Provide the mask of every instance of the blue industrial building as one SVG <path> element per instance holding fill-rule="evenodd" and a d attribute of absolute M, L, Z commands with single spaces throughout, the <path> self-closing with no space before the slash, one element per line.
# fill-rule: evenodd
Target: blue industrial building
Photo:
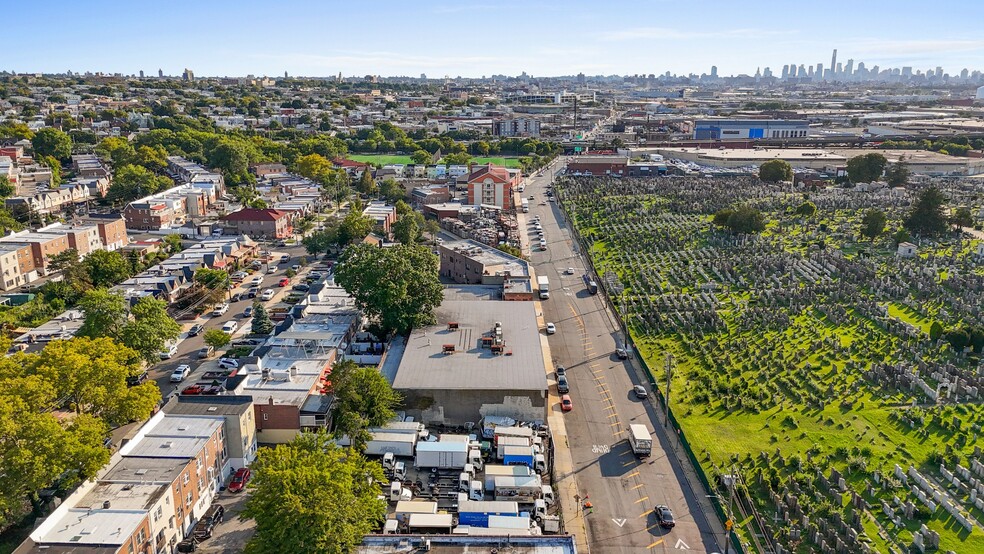
<path fill-rule="evenodd" d="M 802 138 L 808 136 L 810 127 L 807 120 L 727 119 L 708 119 L 704 120 L 696 120 L 694 128 L 694 140 L 722 140 Z"/>

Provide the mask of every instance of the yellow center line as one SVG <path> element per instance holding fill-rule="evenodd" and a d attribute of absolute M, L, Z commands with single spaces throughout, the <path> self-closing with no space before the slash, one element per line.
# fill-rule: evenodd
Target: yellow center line
<path fill-rule="evenodd" d="M 630 478 L 636 476 L 637 476 L 641 473 L 639 471 L 635 471 L 635 472 L 625 476 L 625 478 Z"/>
<path fill-rule="evenodd" d="M 632 490 L 636 490 L 646 485 L 644 484 L 639 484 L 629 489 Z"/>
<path fill-rule="evenodd" d="M 634 502 L 637 504 L 648 500 L 649 498 L 650 497 L 646 496 L 642 498 L 641 498 Z"/>
<path fill-rule="evenodd" d="M 653 513 L 653 510 L 648 510 L 637 517 L 642 518 L 648 516 Z"/>
<path fill-rule="evenodd" d="M 624 468 L 625 467 L 631 466 L 635 465 L 635 460 L 632 460 L 622 464 Z"/>
<path fill-rule="evenodd" d="M 652 543 L 645 548 L 649 549 L 652 548 L 663 543 L 665 539 L 660 539 Z"/>

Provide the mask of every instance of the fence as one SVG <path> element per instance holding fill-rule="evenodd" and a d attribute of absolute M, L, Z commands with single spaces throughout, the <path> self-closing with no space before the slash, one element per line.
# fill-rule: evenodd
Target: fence
<path fill-rule="evenodd" d="M 664 393 L 647 361 L 639 354 L 637 349 L 632 348 L 635 358 L 644 369 L 650 384 L 659 401 L 659 409 L 669 414 L 670 432 L 675 434 L 703 488 L 703 491 L 692 491 L 696 494 L 703 493 L 709 498 L 716 514 L 722 524 L 728 520 L 721 499 L 717 496 L 685 435 L 680 426 L 672 408 L 666 409 L 664 402 Z M 557 200 L 571 230 L 571 234 L 587 263 L 590 273 L 598 277 L 609 314 L 616 314 L 615 323 L 626 338 L 628 344 L 631 340 L 627 324 L 613 302 L 609 283 L 602 279 L 594 265 L 594 261 L 589 254 L 588 244 L 584 241 L 574 224 L 572 216 L 567 210 L 559 190 Z M 728 532 L 733 551 L 741 554 L 745 552 L 737 533 Z"/>

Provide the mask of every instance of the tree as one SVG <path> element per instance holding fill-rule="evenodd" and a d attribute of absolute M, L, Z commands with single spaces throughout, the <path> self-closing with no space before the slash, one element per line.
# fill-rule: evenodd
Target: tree
<path fill-rule="evenodd" d="M 48 268 L 50 272 L 55 272 L 67 269 L 80 263 L 80 259 L 77 250 L 73 248 L 68 249 L 53 255 L 48 255 Z"/>
<path fill-rule="evenodd" d="M 406 334 L 414 327 L 431 324 L 436 321 L 433 312 L 443 299 L 443 288 L 439 280 L 437 258 L 427 247 L 420 245 L 400 245 L 389 248 L 378 248 L 365 243 L 348 247 L 341 256 L 336 273 L 336 280 L 354 299 L 359 308 L 371 318 L 375 318 L 385 332 L 395 331 Z"/>
<path fill-rule="evenodd" d="M 795 213 L 797 215 L 804 218 L 810 218 L 814 216 L 817 210 L 816 206 L 813 202 L 805 201 L 796 208 Z"/>
<path fill-rule="evenodd" d="M 407 193 L 403 186 L 395 180 L 391 178 L 385 178 L 382 182 L 379 188 L 380 190 L 380 196 L 391 203 L 395 203 L 400 200 L 407 200 Z"/>
<path fill-rule="evenodd" d="M 210 153 L 208 157 L 209 165 L 224 172 L 228 175 L 237 175 L 244 174 L 248 168 L 249 158 L 246 149 L 242 143 L 226 140 L 222 140 Z"/>
<path fill-rule="evenodd" d="M 430 235 L 431 241 L 435 240 L 437 235 L 441 229 L 439 224 L 437 220 L 433 219 L 427 219 L 424 224 L 424 232 Z"/>
<path fill-rule="evenodd" d="M 202 288 L 203 304 L 212 305 L 220 302 L 227 296 L 228 286 L 230 283 L 230 277 L 227 271 L 217 269 L 201 268 L 195 271 L 194 278 L 195 284 Z"/>
<path fill-rule="evenodd" d="M 760 166 L 759 173 L 760 180 L 770 183 L 774 183 L 793 180 L 793 174 L 791 165 L 787 161 L 777 159 L 766 161 Z"/>
<path fill-rule="evenodd" d="M 954 350 L 961 352 L 968 346 L 970 345 L 971 340 L 970 333 L 963 327 L 952 329 L 946 332 L 945 338 Z"/>
<path fill-rule="evenodd" d="M 76 413 L 86 413 L 103 419 L 110 425 L 118 425 L 147 418 L 160 400 L 160 392 L 155 382 L 149 381 L 133 387 L 127 387 L 127 378 L 139 375 L 141 371 L 139 354 L 108 337 L 92 339 L 85 337 L 75 337 L 67 341 L 59 340 L 50 342 L 30 364 L 30 373 L 41 377 L 50 383 L 56 398 L 65 399 Z"/>
<path fill-rule="evenodd" d="M 429 164 L 432 160 L 432 154 L 426 151 L 421 149 L 416 151 L 412 153 L 411 157 L 412 163 L 420 165 L 425 165 Z"/>
<path fill-rule="evenodd" d="M 35 157 L 44 156 L 51 156 L 60 160 L 66 160 L 71 157 L 72 147 L 72 141 L 70 136 L 66 133 L 58 129 L 47 127 L 36 132 L 32 141 L 32 145 Z"/>
<path fill-rule="evenodd" d="M 884 232 L 887 221 L 887 217 L 885 213 L 880 210 L 875 209 L 871 209 L 864 213 L 861 223 L 861 228 L 860 233 L 869 239 L 873 240 Z"/>
<path fill-rule="evenodd" d="M 895 187 L 904 186 L 908 181 L 910 174 L 910 170 L 903 154 L 895 163 L 890 165 L 886 171 L 886 179 L 890 187 Z"/>
<path fill-rule="evenodd" d="M 172 233 L 165 236 L 162 242 L 167 245 L 168 252 L 172 254 L 180 252 L 183 248 L 181 235 L 176 233 Z"/>
<path fill-rule="evenodd" d="M 373 178 L 371 169 L 367 167 L 363 171 L 357 184 L 356 188 L 361 194 L 370 195 L 375 195 L 378 191 L 378 186 Z"/>
<path fill-rule="evenodd" d="M 76 336 L 93 338 L 118 336 L 127 320 L 127 306 L 126 301 L 121 294 L 111 293 L 104 288 L 87 291 L 79 301 L 78 305 L 84 315 L 83 324 L 76 333 Z"/>
<path fill-rule="evenodd" d="M 461 152 L 457 153 L 451 153 L 443 157 L 441 161 L 447 166 L 454 165 L 466 165 L 471 161 L 471 156 L 465 152 Z"/>
<path fill-rule="evenodd" d="M 88 276 L 92 286 L 99 288 L 112 286 L 125 280 L 132 275 L 132 268 L 124 256 L 116 251 L 97 250 L 92 252 L 81 261 L 81 267 Z"/>
<path fill-rule="evenodd" d="M 758 233 L 764 230 L 766 225 L 764 215 L 758 210 L 750 206 L 741 206 L 733 210 L 722 210 L 716 213 L 713 219 L 714 224 L 725 228 L 735 234 L 751 234 Z"/>
<path fill-rule="evenodd" d="M 904 227 L 912 234 L 920 236 L 932 237 L 941 235 L 947 232 L 949 228 L 947 219 L 943 212 L 944 196 L 936 187 L 931 187 L 921 192 L 903 223 Z"/>
<path fill-rule="evenodd" d="M 327 554 L 346 554 L 351 552 L 385 519 L 386 503 L 380 499 L 381 483 L 386 482 L 380 463 L 366 459 L 362 454 L 340 447 L 326 434 L 303 432 L 289 443 L 261 449 L 251 467 L 253 473 L 249 486 L 254 491 L 247 500 L 241 517 L 255 520 L 257 531 L 245 548 L 245 554 L 264 554 L 278 552 L 317 552 Z"/>
<path fill-rule="evenodd" d="M 930 340 L 935 341 L 942 337 L 944 330 L 942 325 L 937 321 L 933 321 L 930 328 L 929 332 Z"/>
<path fill-rule="evenodd" d="M 149 195 L 155 194 L 173 186 L 173 182 L 166 177 L 160 176 L 140 165 L 125 165 L 116 169 L 113 180 L 106 194 L 105 201 L 112 205 L 126 203 Z"/>
<path fill-rule="evenodd" d="M 870 153 L 850 158 L 847 163 L 847 170 L 849 179 L 852 183 L 871 182 L 878 180 L 882 175 L 887 164 L 887 160 L 884 155 L 877 153 Z"/>
<path fill-rule="evenodd" d="M 350 437 L 353 446 L 360 449 L 370 437 L 366 429 L 383 425 L 394 417 L 396 408 L 400 405 L 401 396 L 393 390 L 389 383 L 375 367 L 363 367 L 350 360 L 335 363 L 331 372 L 331 391 L 335 400 L 332 406 L 332 419 L 335 424 L 335 434 L 339 437 L 346 435 Z"/>
<path fill-rule="evenodd" d="M 157 145 L 152 147 L 143 145 L 136 149 L 134 162 L 154 172 L 163 172 L 167 167 L 167 160 L 168 152 L 163 146 Z"/>
<path fill-rule="evenodd" d="M 950 223 L 957 227 L 972 227 L 974 224 L 974 218 L 969 207 L 963 206 L 955 209 L 950 219 Z"/>
<path fill-rule="evenodd" d="M 124 345 L 138 352 L 144 361 L 149 364 L 159 360 L 159 354 L 164 350 L 168 343 L 175 341 L 180 335 L 181 327 L 167 312 L 168 307 L 166 302 L 152 297 L 143 297 L 133 304 L 130 310 L 132 320 L 127 322 L 120 330 L 117 338 Z"/>
<path fill-rule="evenodd" d="M 251 333 L 259 335 L 268 335 L 273 332 L 275 326 L 268 313 L 264 305 L 257 301 L 253 306 L 253 313 L 251 327 Z"/>
<path fill-rule="evenodd" d="M 95 151 L 102 159 L 107 160 L 111 163 L 113 167 L 119 167 L 133 163 L 136 158 L 136 151 L 127 139 L 119 137 L 109 137 L 104 139 L 96 146 Z"/>
<path fill-rule="evenodd" d="M 392 227 L 392 232 L 396 240 L 404 244 L 412 244 L 418 242 L 421 237 L 424 224 L 424 218 L 422 214 L 411 209 L 407 206 L 409 211 L 399 215 L 397 220 Z M 402 200 L 397 203 L 407 205 Z"/>
<path fill-rule="evenodd" d="M 206 345 L 211 346 L 217 349 L 229 344 L 231 340 L 231 336 L 227 333 L 219 329 L 207 329 L 203 335 L 203 341 Z"/>
<path fill-rule="evenodd" d="M 12 196 L 16 193 L 16 187 L 10 182 L 9 178 L 5 175 L 0 175 L 0 199 L 3 199 Z"/>
<path fill-rule="evenodd" d="M 911 240 L 911 236 L 909 232 L 904 228 L 900 228 L 893 234 L 892 238 L 893 242 L 896 246 L 904 242 L 907 242 Z"/>
<path fill-rule="evenodd" d="M 373 220 L 358 211 L 350 210 L 349 212 L 339 225 L 336 235 L 336 244 L 343 246 L 363 240 L 372 230 L 374 224 Z"/>
<path fill-rule="evenodd" d="M 334 171 L 332 163 L 324 157 L 318 154 L 311 154 L 297 158 L 295 164 L 297 173 L 306 178 L 319 181 L 329 175 Z"/>

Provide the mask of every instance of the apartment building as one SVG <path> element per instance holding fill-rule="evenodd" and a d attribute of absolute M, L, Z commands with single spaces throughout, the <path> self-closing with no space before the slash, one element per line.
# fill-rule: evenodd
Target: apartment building
<path fill-rule="evenodd" d="M 521 172 L 517 170 L 511 170 L 489 164 L 472 171 L 467 177 L 468 195 L 468 203 L 472 205 L 494 206 L 506 210 L 514 209 L 513 191 L 519 184 L 521 180 Z"/>
<path fill-rule="evenodd" d="M 38 273 L 35 269 L 32 249 L 29 244 L 10 243 L 6 244 L 0 243 L 0 282 L 0 290 L 9 291 L 30 283 L 38 278 Z"/>
<path fill-rule="evenodd" d="M 274 209 L 268 209 L 245 208 L 227 215 L 222 218 L 225 229 L 252 237 L 273 238 L 281 239 L 290 236 L 293 232 L 289 215 L 287 212 Z"/>
<path fill-rule="evenodd" d="M 391 232 L 392 226 L 397 220 L 397 214 L 395 206 L 390 205 L 383 201 L 370 201 L 363 211 L 363 215 L 371 219 L 374 223 L 377 229 L 388 235 Z"/>
<path fill-rule="evenodd" d="M 493 135 L 501 137 L 539 137 L 541 124 L 537 118 L 524 118 L 496 120 L 492 123 Z"/>
<path fill-rule="evenodd" d="M 212 503 L 220 486 L 231 472 L 223 417 L 170 415 L 160 411 L 140 429 L 134 438 L 115 453 L 109 465 L 96 479 L 85 482 L 30 534 L 29 538 L 14 551 L 18 554 L 65 554 L 83 552 L 104 552 L 108 554 L 172 553 L 176 544 L 185 537 Z"/>

